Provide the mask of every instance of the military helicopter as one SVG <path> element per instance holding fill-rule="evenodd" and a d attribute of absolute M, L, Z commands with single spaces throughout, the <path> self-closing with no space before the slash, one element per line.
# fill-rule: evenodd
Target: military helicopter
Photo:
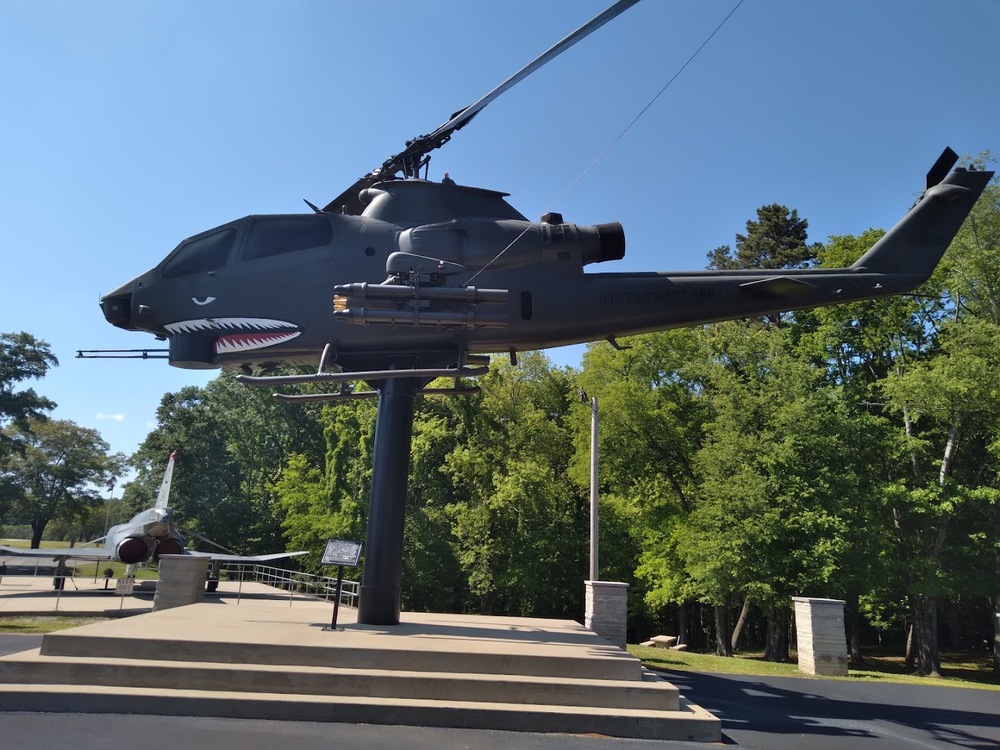
<path fill-rule="evenodd" d="M 925 193 L 897 226 L 850 268 L 735 272 L 585 273 L 585 267 L 623 258 L 626 247 L 624 228 L 618 223 L 572 224 L 553 212 L 533 222 L 517 211 L 499 191 L 419 178 L 433 152 L 506 90 L 639 0 L 622 0 L 565 38 L 479 100 L 455 113 L 432 133 L 414 139 L 327 204 L 310 214 L 248 216 L 187 238 L 157 266 L 105 295 L 100 304 L 107 321 L 123 329 L 148 332 L 167 342 L 169 364 L 180 368 L 240 368 L 246 373 L 285 364 L 319 364 L 320 379 L 372 379 L 388 371 L 420 369 L 428 374 L 474 374 L 482 369 L 482 354 L 547 348 L 733 318 L 908 292 L 928 277 L 990 176 L 987 172 L 950 171 L 958 157 L 948 148 L 928 174 Z"/>
<path fill-rule="evenodd" d="M 443 392 L 465 392 L 457 379 L 486 372 L 489 353 L 533 350 L 605 339 L 697 324 L 873 298 L 910 291 L 928 278 L 993 173 L 954 168 L 958 156 L 947 148 L 927 174 L 924 191 L 903 219 L 848 268 L 634 273 L 585 273 L 585 267 L 623 258 L 627 245 L 620 223 L 575 224 L 552 212 L 533 222 L 517 211 L 500 191 L 426 179 L 430 155 L 502 93 L 638 1 L 620 0 L 430 133 L 416 138 L 321 208 L 310 204 L 311 214 L 248 216 L 186 239 L 157 266 L 105 295 L 100 302 L 106 320 L 121 329 L 148 332 L 168 342 L 167 359 L 176 368 L 240 368 L 243 383 L 266 385 L 363 380 L 375 385 L 374 391 L 283 395 L 292 401 L 379 396 L 374 480 L 359 621 L 374 624 L 398 623 L 403 511 L 415 395 L 437 377 L 455 377 L 456 387 Z M 302 375 L 268 375 L 276 366 L 315 365 L 317 371 Z"/>

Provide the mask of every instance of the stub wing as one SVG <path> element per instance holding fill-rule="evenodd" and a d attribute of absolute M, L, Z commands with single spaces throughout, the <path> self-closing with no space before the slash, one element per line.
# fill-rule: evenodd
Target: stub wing
<path fill-rule="evenodd" d="M 29 549 L 0 546 L 0 557 L 5 556 L 55 560 L 59 559 L 108 560 L 113 558 L 112 553 L 105 548 L 94 547 L 90 548 L 83 547 L 77 548 L 51 548 Z"/>
<path fill-rule="evenodd" d="M 246 556 L 222 553 L 208 553 L 202 552 L 188 551 L 184 553 L 193 556 L 208 558 L 213 562 L 236 563 L 244 563 L 249 564 L 266 562 L 306 554 L 306 551 L 300 551 Z"/>

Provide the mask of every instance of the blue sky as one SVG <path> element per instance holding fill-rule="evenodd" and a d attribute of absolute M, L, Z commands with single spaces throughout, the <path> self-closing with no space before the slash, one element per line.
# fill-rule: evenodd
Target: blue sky
<path fill-rule="evenodd" d="M 112 329 L 99 314 L 98 296 L 154 265 L 186 236 L 250 213 L 303 212 L 302 197 L 322 205 L 417 134 L 428 132 L 607 5 L 611 0 L 448 0 L 172 2 L 5 0 L 0 5 L 0 259 L 0 331 L 25 330 L 49 342 L 62 364 L 34 387 L 60 404 L 54 416 L 100 430 L 113 449 L 131 453 L 150 429 L 162 394 L 215 376 L 170 368 L 165 362 L 77 360 L 76 349 L 155 346 L 151 337 Z M 1000 149 L 1000 103 L 995 91 L 1000 4 L 994 0 L 815 0 L 746 0 L 718 35 L 606 156 L 573 186 L 575 180 L 665 84 L 733 7 L 737 0 L 644 0 L 490 105 L 430 162 L 432 179 L 448 171 L 462 183 L 508 191 L 515 206 L 530 218 L 555 209 L 575 223 L 623 222 L 629 246 L 625 259 L 600 270 L 685 270 L 703 268 L 707 251 L 732 240 L 763 203 L 783 202 L 809 220 L 811 240 L 892 225 L 910 205 L 927 169 L 947 144 L 964 155 Z M 581 349 L 551 353 L 558 364 L 577 364 Z"/>

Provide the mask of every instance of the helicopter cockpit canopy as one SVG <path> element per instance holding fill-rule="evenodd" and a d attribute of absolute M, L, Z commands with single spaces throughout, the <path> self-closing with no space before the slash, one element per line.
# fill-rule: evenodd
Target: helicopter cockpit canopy
<path fill-rule="evenodd" d="M 160 270 L 161 278 L 172 279 L 218 270 L 226 265 L 235 242 L 238 232 L 234 223 L 201 234 L 183 241 L 164 261 Z"/>
<path fill-rule="evenodd" d="M 249 216 L 184 240 L 160 265 L 159 272 L 162 279 L 175 279 L 218 271 L 228 264 L 235 246 L 240 246 L 239 260 L 253 261 L 308 249 L 332 245 L 334 232 L 330 217 L 326 215 L 271 215 L 267 216 Z M 241 232 L 245 239 L 238 242 Z"/>

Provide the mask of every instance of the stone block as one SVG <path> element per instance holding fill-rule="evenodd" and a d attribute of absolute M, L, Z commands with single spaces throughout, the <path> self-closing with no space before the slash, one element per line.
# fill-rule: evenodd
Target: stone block
<path fill-rule="evenodd" d="M 203 598 L 209 558 L 205 557 L 185 555 L 164 555 L 159 558 L 159 574 L 153 607 L 155 611 L 201 602 Z"/>
<path fill-rule="evenodd" d="M 678 637 L 666 635 L 658 635 L 651 639 L 657 648 L 669 648 L 677 644 Z"/>
<path fill-rule="evenodd" d="M 828 676 L 848 676 L 848 665 L 844 616 L 844 600 L 793 597 L 797 633 L 799 670 L 809 674 Z"/>
<path fill-rule="evenodd" d="M 603 637 L 615 645 L 624 649 L 626 644 L 627 622 L 627 598 L 628 584 L 619 582 L 593 581 L 585 581 L 585 627 Z"/>

